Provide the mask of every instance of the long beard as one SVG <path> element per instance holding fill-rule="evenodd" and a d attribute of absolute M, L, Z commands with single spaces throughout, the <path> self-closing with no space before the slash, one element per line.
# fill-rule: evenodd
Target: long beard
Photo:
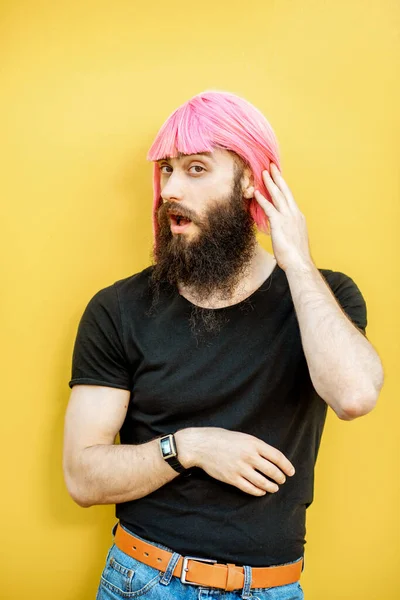
<path fill-rule="evenodd" d="M 194 240 L 188 241 L 183 234 L 173 235 L 170 229 L 170 221 L 167 212 L 174 205 L 166 201 L 159 209 L 158 218 L 160 227 L 156 242 L 157 249 L 154 254 L 154 260 L 150 283 L 152 294 L 152 304 L 148 314 L 153 313 L 162 289 L 172 288 L 176 290 L 179 284 L 189 287 L 197 302 L 203 302 L 210 298 L 229 300 L 254 255 L 256 245 L 255 224 L 243 197 L 240 183 L 241 171 L 235 175 L 233 189 L 228 199 L 219 199 L 212 206 L 203 220 L 194 217 L 193 222 L 199 227 L 200 231 Z M 224 310 L 205 308 L 192 304 L 190 323 L 192 331 L 198 339 L 204 333 L 218 333 L 223 325 L 228 320 Z"/>

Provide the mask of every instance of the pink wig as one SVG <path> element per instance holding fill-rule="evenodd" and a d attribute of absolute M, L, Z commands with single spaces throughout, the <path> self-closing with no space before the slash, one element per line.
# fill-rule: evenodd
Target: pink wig
<path fill-rule="evenodd" d="M 274 131 L 265 117 L 256 107 L 246 100 L 232 93 L 217 91 L 206 91 L 196 95 L 175 110 L 163 124 L 147 155 L 147 160 L 155 161 L 166 158 L 174 158 L 181 154 L 195 154 L 203 152 L 211 152 L 216 148 L 230 150 L 237 154 L 252 171 L 255 186 L 269 201 L 273 201 L 262 179 L 262 171 L 269 168 L 270 162 L 274 162 L 280 171 L 280 164 L 278 144 Z M 157 210 L 163 202 L 160 193 L 160 170 L 158 164 L 154 161 L 153 179 L 153 232 L 155 241 L 158 228 Z M 265 233 L 270 233 L 268 218 L 254 197 L 250 203 L 250 212 L 258 228 Z"/>

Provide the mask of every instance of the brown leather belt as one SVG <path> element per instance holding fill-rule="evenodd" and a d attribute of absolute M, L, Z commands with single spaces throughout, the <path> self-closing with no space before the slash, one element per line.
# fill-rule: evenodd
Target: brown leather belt
<path fill-rule="evenodd" d="M 233 564 L 220 564 L 213 560 L 196 557 L 180 557 L 172 575 L 180 578 L 183 583 L 218 588 L 228 591 L 242 589 L 244 585 L 244 567 Z M 117 547 L 125 553 L 137 560 L 163 572 L 166 571 L 172 553 L 140 539 L 129 533 L 118 524 L 114 540 Z M 298 562 L 285 565 L 265 567 L 252 567 L 252 579 L 251 588 L 266 588 L 284 585 L 296 582 L 300 579 L 303 562 L 303 557 Z"/>

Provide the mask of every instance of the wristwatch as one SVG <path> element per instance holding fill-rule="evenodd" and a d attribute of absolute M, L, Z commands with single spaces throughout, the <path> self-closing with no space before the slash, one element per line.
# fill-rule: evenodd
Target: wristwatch
<path fill-rule="evenodd" d="M 176 471 L 180 473 L 186 473 L 187 469 L 185 469 L 178 459 L 177 449 L 174 434 L 168 434 L 159 438 L 159 445 L 161 453 L 162 458 Z"/>

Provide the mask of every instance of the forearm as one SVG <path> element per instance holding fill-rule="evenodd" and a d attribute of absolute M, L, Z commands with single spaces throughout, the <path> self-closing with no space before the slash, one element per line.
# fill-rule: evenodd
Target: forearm
<path fill-rule="evenodd" d="M 70 491 L 71 495 L 80 506 L 87 507 L 94 505 L 119 503 L 137 499 L 146 496 L 180 475 L 161 457 L 158 438 L 149 442 L 138 445 L 96 445 L 83 449 L 74 468 L 73 484 Z"/>
<path fill-rule="evenodd" d="M 302 344 L 313 384 L 317 392 L 335 411 L 342 418 L 359 416 L 370 411 L 374 406 L 383 383 L 383 369 L 379 357 L 370 343 L 348 318 L 339 305 L 334 295 L 315 265 L 311 264 L 286 269 L 286 273 L 300 329 Z"/>
<path fill-rule="evenodd" d="M 254 436 L 243 432 L 232 431 L 217 427 L 190 427 L 176 431 L 175 436 L 179 460 L 184 468 L 199 467 L 216 480 L 235 486 L 244 492 L 256 496 L 277 492 L 286 480 L 286 476 L 293 476 L 295 472 L 294 466 L 282 452 Z M 80 460 L 81 473 L 80 478 L 81 492 L 71 493 L 71 479 L 68 473 L 67 481 L 70 492 L 79 505 L 86 507 L 96 504 L 108 504 L 138 499 L 154 491 L 179 475 L 160 456 L 157 439 L 139 446 L 121 445 L 97 445 L 86 448 Z"/>

